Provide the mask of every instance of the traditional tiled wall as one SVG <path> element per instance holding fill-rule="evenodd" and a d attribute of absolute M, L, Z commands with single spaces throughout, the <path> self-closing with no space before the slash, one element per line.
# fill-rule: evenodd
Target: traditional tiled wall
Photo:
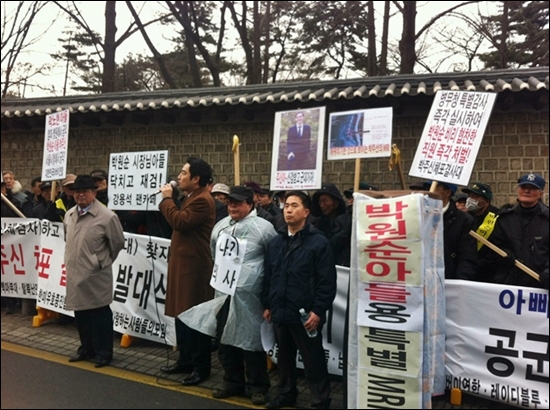
<path fill-rule="evenodd" d="M 190 124 L 137 126 L 105 126 L 97 128 L 78 128 L 70 130 L 68 172 L 77 174 L 89 172 L 97 168 L 108 169 L 109 154 L 117 152 L 157 150 L 169 149 L 170 177 L 175 178 L 189 154 L 199 156 L 213 165 L 215 182 L 224 182 L 231 185 L 234 181 L 232 144 L 234 135 L 238 135 L 241 141 L 240 152 L 241 182 L 253 180 L 264 186 L 269 186 L 273 135 L 273 117 L 255 122 L 209 123 Z M 515 185 L 520 175 L 533 171 L 542 174 L 548 182 L 549 176 L 549 128 L 548 113 L 508 113 L 492 113 L 471 178 L 472 182 L 479 181 L 489 184 L 494 192 L 494 204 L 498 206 L 515 201 Z M 32 178 L 41 174 L 44 135 L 42 131 L 2 131 L 2 170 L 13 170 L 26 189 Z M 393 126 L 393 141 L 401 151 L 403 169 L 407 183 L 415 181 L 407 175 L 427 117 L 405 117 L 395 116 Z M 375 159 L 362 159 L 360 179 L 385 190 L 401 189 L 400 179 L 396 168 L 390 172 L 388 168 L 389 158 Z M 331 161 L 323 160 L 323 180 L 337 184 L 342 191 L 353 186 L 355 167 L 355 160 L 343 160 Z M 548 193 L 544 202 L 548 204 Z"/>

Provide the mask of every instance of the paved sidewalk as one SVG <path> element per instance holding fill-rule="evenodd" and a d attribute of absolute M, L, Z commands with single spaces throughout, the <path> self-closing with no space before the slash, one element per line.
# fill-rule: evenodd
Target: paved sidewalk
<path fill-rule="evenodd" d="M 74 355 L 79 345 L 78 333 L 75 324 L 61 325 L 54 321 L 46 321 L 42 326 L 34 328 L 32 324 L 32 316 L 25 316 L 20 313 L 8 314 L 2 308 L 1 325 L 1 340 L 33 348 L 69 357 Z M 176 384 L 183 379 L 185 375 L 166 375 L 159 371 L 160 367 L 167 364 L 172 364 L 177 358 L 177 352 L 173 350 L 171 346 L 163 345 L 143 339 L 134 339 L 131 345 L 126 348 L 120 347 L 121 335 L 115 332 L 114 358 L 110 365 L 118 368 L 145 374 L 159 378 L 159 384 L 172 382 Z M 433 403 L 433 409 L 449 409 L 514 408 L 473 396 L 464 395 L 462 406 L 451 406 L 447 396 L 434 398 Z M 217 353 L 213 352 L 212 357 L 212 370 L 210 378 L 200 385 L 202 388 L 211 390 L 221 387 L 223 382 L 223 370 L 218 360 Z M 343 409 L 343 391 L 341 378 L 333 376 L 332 387 L 332 409 Z M 299 377 L 299 396 L 295 408 L 310 408 L 310 394 L 303 377 Z M 276 366 L 270 372 L 271 384 L 270 397 L 275 397 L 278 378 Z M 257 407 L 251 404 L 250 407 Z"/>

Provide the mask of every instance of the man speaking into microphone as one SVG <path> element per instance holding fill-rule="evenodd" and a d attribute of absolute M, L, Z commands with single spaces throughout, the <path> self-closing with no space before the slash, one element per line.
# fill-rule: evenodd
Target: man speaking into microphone
<path fill-rule="evenodd" d="M 165 304 L 165 315 L 175 318 L 176 338 L 179 350 L 179 359 L 172 365 L 161 367 L 161 371 L 169 374 L 190 373 L 181 383 L 186 386 L 197 385 L 209 377 L 211 369 L 211 337 L 190 328 L 178 319 L 178 315 L 194 306 L 213 298 L 213 289 L 209 284 L 213 266 L 210 250 L 210 236 L 215 223 L 215 202 L 206 186 L 213 175 L 209 164 L 200 158 L 189 157 L 177 178 L 179 189 L 185 193 L 180 210 L 172 198 L 173 189 L 170 183 L 159 188 L 162 199 L 159 205 L 159 210 L 173 229 L 168 259 L 167 290 Z"/>

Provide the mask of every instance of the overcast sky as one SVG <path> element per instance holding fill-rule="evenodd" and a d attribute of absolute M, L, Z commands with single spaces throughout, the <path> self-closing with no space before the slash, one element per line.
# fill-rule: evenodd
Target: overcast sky
<path fill-rule="evenodd" d="M 71 26 L 63 13 L 54 5 L 50 3 L 40 14 L 40 18 L 35 20 L 31 30 L 31 35 L 35 37 L 46 31 L 37 43 L 27 49 L 24 55 L 20 56 L 20 62 L 31 61 L 35 66 L 41 63 L 56 64 L 49 55 L 62 50 L 58 38 L 63 37 L 62 31 Z M 104 33 L 104 2 L 77 2 L 88 24 L 96 31 L 102 34 Z M 116 59 L 119 64 L 129 53 L 150 55 L 150 52 L 139 31 L 117 48 Z M 429 2 L 418 2 L 417 30 L 423 26 L 429 18 L 459 2 L 427 1 Z M 42 84 L 54 84 L 58 95 L 62 94 L 64 70 L 63 64 L 57 63 L 48 76 L 39 80 Z M 172 44 L 163 38 L 173 34 L 152 26 L 146 29 L 160 52 L 166 52 L 172 48 Z M 126 29 L 132 20 L 131 16 L 124 2 L 117 2 L 117 18 L 118 36 Z M 134 6 L 144 21 L 152 19 L 159 6 L 153 1 L 145 2 L 133 1 Z M 401 18 L 392 18 L 390 34 L 397 39 L 401 34 Z M 25 91 L 26 98 L 52 96 L 51 94 L 34 87 Z M 18 2 L 16 1 L 3 1 L 2 6 L 8 13 Z M 383 2 L 376 2 L 377 12 L 377 24 L 381 24 L 381 17 Z M 470 12 L 475 12 L 477 5 L 464 7 Z M 377 31 L 378 37 L 381 33 L 381 26 Z M 350 76 L 354 76 L 352 72 Z"/>

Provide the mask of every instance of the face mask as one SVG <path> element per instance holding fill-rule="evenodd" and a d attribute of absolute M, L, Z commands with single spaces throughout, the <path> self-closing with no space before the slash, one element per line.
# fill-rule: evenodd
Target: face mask
<path fill-rule="evenodd" d="M 468 210 L 469 211 L 475 211 L 479 209 L 478 201 L 471 198 L 467 198 L 466 203 L 466 207 Z"/>

